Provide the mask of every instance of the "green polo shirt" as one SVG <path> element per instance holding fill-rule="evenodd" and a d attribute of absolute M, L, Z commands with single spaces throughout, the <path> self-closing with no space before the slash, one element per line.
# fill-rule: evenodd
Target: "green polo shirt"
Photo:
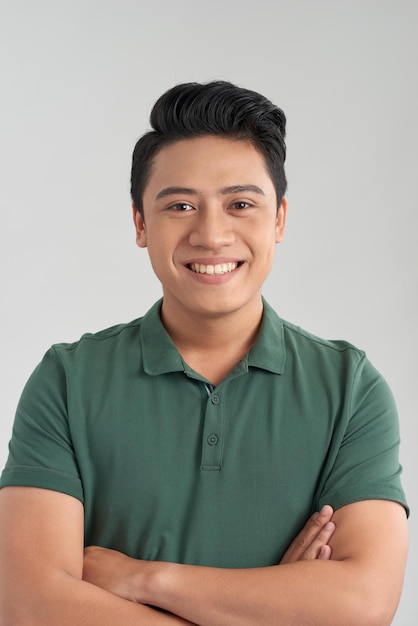
<path fill-rule="evenodd" d="M 7 463 L 0 485 L 23 485 L 58 490 L 81 500 L 85 508 L 85 543 L 110 547 L 137 558 L 226 567 L 252 567 L 276 564 L 309 515 L 327 502 L 336 508 L 363 499 L 387 499 L 406 504 L 400 481 L 398 421 L 393 399 L 386 383 L 360 350 L 345 342 L 322 340 L 280 319 L 265 302 L 261 331 L 255 345 L 215 389 L 184 362 L 159 320 L 160 301 L 143 318 L 94 334 L 84 335 L 77 343 L 53 345 L 27 382 L 18 407 Z"/>

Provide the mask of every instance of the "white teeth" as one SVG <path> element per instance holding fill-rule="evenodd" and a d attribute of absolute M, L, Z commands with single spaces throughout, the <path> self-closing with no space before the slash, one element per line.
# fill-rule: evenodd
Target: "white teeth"
<path fill-rule="evenodd" d="M 199 273 L 210 275 L 220 275 L 228 273 L 236 269 L 238 264 L 235 262 L 230 262 L 226 263 L 212 265 L 206 265 L 197 263 L 193 263 L 189 266 L 192 271 Z"/>

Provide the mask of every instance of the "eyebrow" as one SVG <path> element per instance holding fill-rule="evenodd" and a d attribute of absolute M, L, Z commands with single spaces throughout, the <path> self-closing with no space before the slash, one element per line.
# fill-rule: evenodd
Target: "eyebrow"
<path fill-rule="evenodd" d="M 242 185 L 235 185 L 224 187 L 219 190 L 219 194 L 226 195 L 234 193 L 251 192 L 261 195 L 265 196 L 264 192 L 261 188 L 256 185 L 248 184 Z M 178 187 L 175 186 L 171 187 L 166 187 L 159 191 L 155 199 L 157 200 L 167 196 L 174 195 L 179 195 L 183 194 L 192 195 L 199 195 L 199 193 L 196 189 L 192 188 L 184 187 Z"/>

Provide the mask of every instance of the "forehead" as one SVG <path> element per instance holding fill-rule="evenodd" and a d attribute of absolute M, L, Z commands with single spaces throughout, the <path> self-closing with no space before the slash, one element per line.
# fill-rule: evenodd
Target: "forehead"
<path fill-rule="evenodd" d="M 262 184 L 266 186 L 273 186 L 264 158 L 251 141 L 210 135 L 179 140 L 160 149 L 154 158 L 145 193 L 151 188 L 155 189 L 162 186 L 179 185 L 189 186 L 218 184 Z"/>

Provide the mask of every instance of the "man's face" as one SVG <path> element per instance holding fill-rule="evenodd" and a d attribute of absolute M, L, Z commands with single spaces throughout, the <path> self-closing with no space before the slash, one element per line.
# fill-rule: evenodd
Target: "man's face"
<path fill-rule="evenodd" d="M 143 197 L 145 224 L 138 211 L 133 210 L 137 233 L 137 245 L 147 247 L 153 268 L 163 287 L 164 302 L 163 309 L 166 315 L 171 311 L 181 314 L 208 317 L 221 316 L 251 307 L 258 302 L 261 306 L 261 288 L 273 262 L 275 246 L 283 237 L 286 209 L 286 200 L 277 208 L 276 193 L 263 158 L 250 142 L 213 136 L 205 136 L 179 141 L 160 150 L 155 159 Z"/>

